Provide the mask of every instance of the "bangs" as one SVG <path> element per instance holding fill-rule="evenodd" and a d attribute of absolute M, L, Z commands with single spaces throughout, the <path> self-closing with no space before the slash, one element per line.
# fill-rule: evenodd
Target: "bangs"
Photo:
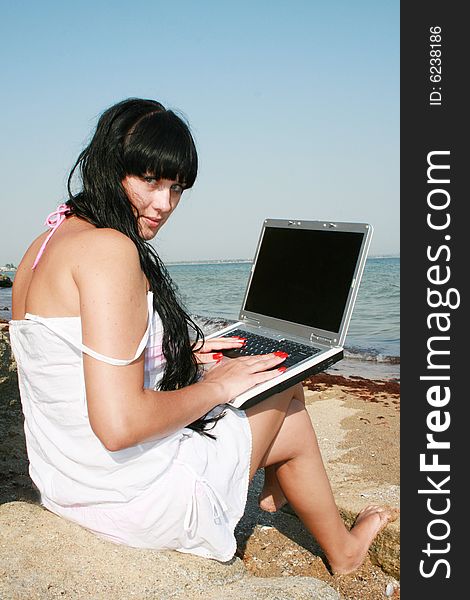
<path fill-rule="evenodd" d="M 188 126 L 176 115 L 170 111 L 163 112 L 153 112 L 143 117 L 134 125 L 126 136 L 123 146 L 123 166 L 126 174 L 139 176 L 150 175 L 158 179 L 165 179 L 174 180 L 188 188 L 192 186 L 196 178 L 198 165 L 196 148 Z"/>

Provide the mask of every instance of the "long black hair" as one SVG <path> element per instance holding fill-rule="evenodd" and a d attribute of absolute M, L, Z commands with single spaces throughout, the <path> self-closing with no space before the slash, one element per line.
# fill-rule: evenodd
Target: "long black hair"
<path fill-rule="evenodd" d="M 163 324 L 163 336 L 162 347 L 166 362 L 163 375 L 157 387 L 161 390 L 175 390 L 196 382 L 201 375 L 193 350 L 201 346 L 204 340 L 203 333 L 184 308 L 169 274 L 154 248 L 140 237 L 138 219 L 122 185 L 122 181 L 127 175 L 146 176 L 177 181 L 186 188 L 192 187 L 196 178 L 198 163 L 196 148 L 188 126 L 180 117 L 154 100 L 130 98 L 107 109 L 100 117 L 92 140 L 79 156 L 69 175 L 68 186 L 70 213 L 100 228 L 114 228 L 127 236 L 134 242 L 139 254 L 141 267 L 149 282 L 150 288 L 154 295 L 154 309 L 158 312 Z M 210 436 L 206 431 L 209 424 L 217 420 L 201 418 L 188 426 L 193 429 Z M 78 169 L 81 179 L 81 190 L 76 194 L 72 189 L 74 175 Z"/>

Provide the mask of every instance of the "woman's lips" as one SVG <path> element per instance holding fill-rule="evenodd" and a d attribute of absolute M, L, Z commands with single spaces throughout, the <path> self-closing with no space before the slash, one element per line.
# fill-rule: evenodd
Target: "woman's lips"
<path fill-rule="evenodd" d="M 162 220 L 160 219 L 154 219 L 150 217 L 144 217 L 145 220 L 149 226 L 153 228 L 157 228 L 160 224 Z"/>

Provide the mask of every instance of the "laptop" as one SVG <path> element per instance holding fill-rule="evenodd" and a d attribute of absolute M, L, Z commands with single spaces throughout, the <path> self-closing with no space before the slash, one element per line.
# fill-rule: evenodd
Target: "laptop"
<path fill-rule="evenodd" d="M 224 355 L 230 358 L 252 354 L 263 354 L 279 350 L 288 353 L 286 360 L 275 368 L 286 366 L 286 371 L 269 381 L 256 385 L 231 401 L 231 405 L 244 409 L 303 380 L 307 377 L 324 370 L 343 358 L 343 348 L 371 240 L 373 228 L 370 224 L 337 222 L 266 219 L 263 224 L 238 321 L 206 337 L 240 336 L 247 338 L 244 348 L 224 351 Z"/>

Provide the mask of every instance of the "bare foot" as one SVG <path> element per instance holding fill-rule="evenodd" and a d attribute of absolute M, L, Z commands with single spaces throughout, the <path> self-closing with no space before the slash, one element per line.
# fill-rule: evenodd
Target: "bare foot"
<path fill-rule="evenodd" d="M 350 532 L 352 539 L 351 549 L 345 552 L 343 559 L 334 562 L 330 560 L 330 565 L 334 574 L 345 574 L 350 573 L 358 569 L 362 564 L 375 537 L 385 528 L 387 524 L 396 520 L 400 510 L 384 506 L 371 505 L 360 511 Z"/>
<path fill-rule="evenodd" d="M 259 505 L 261 509 L 267 512 L 274 513 L 287 503 L 287 500 L 280 486 L 276 475 L 274 466 L 265 467 L 265 479 L 263 488 L 259 496 Z"/>

